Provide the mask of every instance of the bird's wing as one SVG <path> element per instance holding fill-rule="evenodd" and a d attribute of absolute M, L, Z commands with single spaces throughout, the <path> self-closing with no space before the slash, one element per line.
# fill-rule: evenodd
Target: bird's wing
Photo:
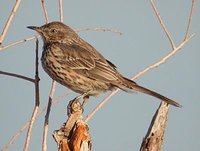
<path fill-rule="evenodd" d="M 112 82 L 118 80 L 119 76 L 119 74 L 117 70 L 111 66 L 110 65 L 109 63 L 105 63 L 100 59 L 96 60 L 95 61 L 95 68 L 91 69 L 93 70 L 88 70 L 87 73 L 90 78 L 98 80 L 101 80 L 105 82 Z"/>
<path fill-rule="evenodd" d="M 65 58 L 61 59 L 63 60 L 62 63 L 69 68 L 70 68 L 76 71 L 80 74 L 85 74 L 83 75 L 87 76 L 92 79 L 100 80 L 106 82 L 110 82 L 119 78 L 119 74 L 117 70 L 115 69 L 116 67 L 114 64 L 107 60 L 98 52 L 92 46 L 87 43 L 87 45 L 74 44 L 66 45 L 60 45 L 60 47 L 62 50 L 64 54 Z"/>
<path fill-rule="evenodd" d="M 98 58 L 94 55 L 96 54 L 91 53 L 82 47 L 78 46 L 80 45 L 70 44 L 71 45 L 65 44 L 58 44 L 60 45 L 58 47 L 62 50 L 63 54 L 62 56 L 65 58 L 60 59 L 60 63 L 61 63 L 68 67 L 69 68 L 76 70 L 90 70 L 94 68 L 95 66 L 95 59 Z"/>

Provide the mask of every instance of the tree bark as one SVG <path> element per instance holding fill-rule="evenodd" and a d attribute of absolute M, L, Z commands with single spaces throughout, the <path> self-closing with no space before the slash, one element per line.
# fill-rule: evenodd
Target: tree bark
<path fill-rule="evenodd" d="M 164 140 L 164 136 L 166 125 L 169 108 L 169 105 L 163 101 L 160 105 L 155 114 L 151 122 L 150 126 L 146 135 L 144 139 L 143 140 L 140 150 L 141 151 L 160 151 Z"/>

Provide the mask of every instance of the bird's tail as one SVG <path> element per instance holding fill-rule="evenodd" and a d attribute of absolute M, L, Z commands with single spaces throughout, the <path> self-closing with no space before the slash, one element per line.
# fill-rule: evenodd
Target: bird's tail
<path fill-rule="evenodd" d="M 136 91 L 144 93 L 150 95 L 159 99 L 166 102 L 167 103 L 177 107 L 183 107 L 180 104 L 175 101 L 164 96 L 158 93 L 143 87 L 139 85 L 133 81 L 124 77 L 123 78 L 123 86 L 117 86 L 121 89 L 125 91 Z"/>

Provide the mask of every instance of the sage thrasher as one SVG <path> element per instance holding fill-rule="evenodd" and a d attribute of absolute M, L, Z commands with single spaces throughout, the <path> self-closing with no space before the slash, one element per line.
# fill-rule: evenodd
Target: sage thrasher
<path fill-rule="evenodd" d="M 83 105 L 89 98 L 89 96 L 96 96 L 104 92 L 118 88 L 128 92 L 132 91 L 136 91 L 144 93 L 155 97 L 169 104 L 173 105 L 177 107 L 181 107 L 182 106 L 178 103 L 158 93 L 143 87 L 139 85 L 133 81 L 121 75 L 117 70 L 115 65 L 111 62 L 102 56 L 95 48 L 78 36 L 75 31 L 68 26 L 60 22 L 51 22 L 40 27 L 32 26 L 27 27 L 38 32 L 41 36 L 44 42 L 42 55 L 41 59 L 42 65 L 47 74 L 54 80 L 63 85 L 76 92 L 82 94 L 75 99 L 77 100 L 83 98 Z"/>

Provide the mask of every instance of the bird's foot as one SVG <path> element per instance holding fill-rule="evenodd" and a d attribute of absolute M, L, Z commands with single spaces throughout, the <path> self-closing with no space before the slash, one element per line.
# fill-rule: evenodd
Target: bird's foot
<path fill-rule="evenodd" d="M 77 97 L 75 98 L 69 102 L 68 106 L 67 107 L 67 112 L 68 116 L 72 113 L 76 112 L 80 112 L 78 111 L 83 112 L 82 106 L 79 100 L 81 99 L 78 97 Z"/>
<path fill-rule="evenodd" d="M 89 99 L 88 93 L 91 91 L 84 93 L 81 95 L 77 97 L 70 101 L 70 102 L 68 106 L 68 112 L 67 110 L 68 115 L 73 112 L 75 112 L 79 110 L 82 111 L 83 114 L 84 110 L 84 109 Z M 80 99 L 83 98 L 83 100 L 82 104 L 80 103 Z"/>

